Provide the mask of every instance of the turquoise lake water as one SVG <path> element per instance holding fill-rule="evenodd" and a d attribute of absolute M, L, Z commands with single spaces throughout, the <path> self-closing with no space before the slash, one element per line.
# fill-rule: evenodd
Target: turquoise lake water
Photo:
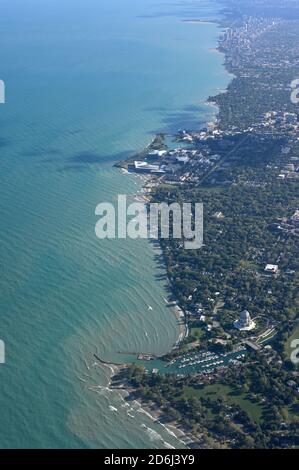
<path fill-rule="evenodd" d="M 118 394 L 107 389 L 111 370 L 94 364 L 93 355 L 95 351 L 107 360 L 117 360 L 118 351 L 139 351 L 160 354 L 167 352 L 178 339 L 177 319 L 165 304 L 165 281 L 157 253 L 147 241 L 121 240 L 100 241 L 95 236 L 95 207 L 102 201 L 115 202 L 119 193 L 133 198 L 140 185 L 139 179 L 124 175 L 113 167 L 113 163 L 144 146 L 156 131 L 170 132 L 183 127 L 195 129 L 212 118 L 213 109 L 203 105 L 203 100 L 226 86 L 229 80 L 222 65 L 223 57 L 210 49 L 216 47 L 219 30 L 216 25 L 183 23 L 181 19 L 214 18 L 219 14 L 214 2 L 175 2 L 168 0 L 2 0 L 0 8 L 0 77 L 6 83 L 6 104 L 0 107 L 0 336 L 6 347 L 6 365 L 0 365 L 0 448 L 82 448 L 182 447 L 181 443 L 161 426 L 152 422 L 135 403 L 130 409 Z"/>

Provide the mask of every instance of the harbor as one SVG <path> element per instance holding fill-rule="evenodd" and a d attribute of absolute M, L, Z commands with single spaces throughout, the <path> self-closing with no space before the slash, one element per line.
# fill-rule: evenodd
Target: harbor
<path fill-rule="evenodd" d="M 226 370 L 229 367 L 240 365 L 251 349 L 248 345 L 244 343 L 236 347 L 233 351 L 224 353 L 216 353 L 212 351 L 193 351 L 179 356 L 169 361 L 165 360 L 165 356 L 159 357 L 152 354 L 146 353 L 129 352 L 119 351 L 119 360 L 112 365 L 118 365 L 124 367 L 133 364 L 143 366 L 148 373 L 159 374 L 172 374 L 180 376 L 191 374 L 194 375 L 199 374 L 208 375 Z M 96 355 L 94 356 L 100 363 L 108 365 L 113 364 L 107 362 Z"/>

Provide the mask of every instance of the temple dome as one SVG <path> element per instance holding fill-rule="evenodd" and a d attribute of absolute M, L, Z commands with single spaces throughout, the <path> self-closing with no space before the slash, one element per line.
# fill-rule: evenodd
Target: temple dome
<path fill-rule="evenodd" d="M 256 324 L 255 323 L 251 318 L 250 314 L 247 310 L 243 310 L 240 315 L 239 319 L 234 322 L 234 326 L 241 331 L 249 331 L 255 328 Z"/>

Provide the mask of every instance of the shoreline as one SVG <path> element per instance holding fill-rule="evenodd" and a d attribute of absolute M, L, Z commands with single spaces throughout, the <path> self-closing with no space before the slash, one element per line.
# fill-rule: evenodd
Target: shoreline
<path fill-rule="evenodd" d="M 171 298 L 164 297 L 165 302 L 171 309 L 171 313 L 176 317 L 178 324 L 178 335 L 177 339 L 172 348 L 168 353 L 176 349 L 183 340 L 188 337 L 188 327 L 185 320 L 186 319 L 186 315 L 183 309 L 179 305 L 178 301 L 173 297 L 173 293 L 171 289 L 171 284 L 167 276 L 167 282 L 170 292 Z M 145 179 L 145 183 L 135 195 L 133 196 L 135 200 L 142 203 L 146 206 L 151 200 L 151 189 L 146 196 L 144 193 L 145 189 L 149 189 L 146 185 L 155 181 L 154 177 L 146 176 L 148 177 L 143 177 L 137 173 L 137 177 L 139 177 L 143 182 Z M 156 243 L 151 243 L 152 247 L 152 250 L 158 250 L 162 258 L 163 258 L 163 251 L 160 244 L 159 240 L 155 240 Z M 163 263 L 166 272 L 166 267 L 163 259 Z M 126 171 L 126 174 L 130 174 L 130 172 Z M 151 242 L 151 240 L 148 241 Z"/>
<path fill-rule="evenodd" d="M 160 184 L 156 177 L 152 175 L 143 175 L 131 172 L 126 167 L 122 166 L 132 161 L 134 157 L 131 157 L 124 161 L 121 161 L 117 163 L 116 167 L 121 168 L 124 174 L 138 177 L 140 180 L 145 182 L 137 192 L 133 196 L 136 201 L 143 202 L 146 206 L 151 200 L 151 189 Z M 214 109 L 214 113 L 210 118 L 211 120 L 205 122 L 199 129 L 207 128 L 214 129 L 217 127 L 220 108 L 216 101 L 212 99 L 219 95 L 227 93 L 229 85 L 235 76 L 230 73 L 224 60 L 222 67 L 229 78 L 229 82 L 225 88 L 220 88 L 216 90 L 217 94 L 210 97 L 202 101 L 203 104 Z M 178 347 L 184 339 L 188 337 L 189 331 L 184 310 L 180 307 L 176 299 L 172 300 L 167 300 L 167 305 L 173 303 L 172 313 L 176 316 L 178 322 L 179 330 L 178 338 L 172 349 L 168 352 L 170 353 Z M 198 19 L 180 20 L 185 23 L 211 24 L 215 24 L 221 27 L 223 20 L 219 18 L 212 21 Z M 155 144 L 157 140 L 161 138 L 161 135 L 166 136 L 166 134 L 156 134 L 146 146 L 139 152 L 137 152 L 136 156 L 143 154 Z M 211 53 L 220 54 L 225 58 L 225 53 L 221 51 L 219 47 L 220 43 L 220 31 L 217 38 L 217 46 L 208 49 Z M 170 282 L 167 276 L 170 292 L 170 296 L 174 295 Z M 161 253 L 163 256 L 163 251 L 160 242 L 157 241 Z M 152 188 L 147 187 L 148 183 L 152 184 Z M 184 318 L 184 325 L 182 325 L 182 318 Z M 171 137 L 176 136 L 173 133 Z"/>
<path fill-rule="evenodd" d="M 144 400 L 138 393 L 136 389 L 130 386 L 124 381 L 120 380 L 117 385 L 113 386 L 112 381 L 116 377 L 128 367 L 121 365 L 123 366 L 116 366 L 109 368 L 113 370 L 108 386 L 109 390 L 116 392 L 122 399 L 126 405 L 130 406 L 130 403 L 137 405 L 136 413 L 144 414 L 154 423 L 160 426 L 170 435 L 176 439 L 188 449 L 192 449 L 192 444 L 196 444 L 195 437 L 178 422 L 174 420 L 161 411 L 158 405 L 152 401 L 149 402 Z"/>
<path fill-rule="evenodd" d="M 148 402 L 143 399 L 138 393 L 136 389 L 128 384 L 127 379 L 122 380 L 121 373 L 126 371 L 128 365 L 124 364 L 108 363 L 101 359 L 97 354 L 93 354 L 93 359 L 98 366 L 102 366 L 108 369 L 110 373 L 107 385 L 100 387 L 116 393 L 123 400 L 125 405 L 131 409 L 126 412 L 130 417 L 135 418 L 132 414 L 133 410 L 135 414 L 143 414 L 149 418 L 154 423 L 160 426 L 171 436 L 177 440 L 187 448 L 192 448 L 192 444 L 196 443 L 192 434 L 179 423 L 160 410 L 159 406 L 152 401 Z M 86 380 L 81 377 L 77 377 L 79 381 L 83 383 L 91 392 L 98 393 L 99 387 L 98 385 L 93 385 L 87 386 Z M 90 367 L 85 359 L 85 365 L 90 372 Z M 132 409 L 131 404 L 136 405 L 136 409 Z M 170 445 L 165 440 L 161 437 L 164 443 Z M 117 380 L 115 384 L 112 383 L 116 378 Z M 143 423 L 143 427 L 147 427 L 145 423 Z M 110 406 L 115 409 L 111 404 Z"/>
<path fill-rule="evenodd" d="M 224 54 L 225 60 L 223 65 L 230 76 L 227 88 L 208 98 L 206 104 L 218 110 L 213 122 L 208 123 L 209 129 L 191 131 L 190 129 L 178 130 L 177 142 L 192 142 L 194 151 L 187 150 L 186 146 L 165 153 L 165 158 L 156 157 L 156 174 L 161 168 L 166 175 L 157 179 L 158 193 L 154 200 L 160 202 L 165 201 L 169 202 L 190 200 L 190 195 L 196 194 L 196 189 L 201 186 L 203 194 L 206 188 L 229 185 L 228 189 L 220 190 L 217 196 L 210 192 L 207 199 L 214 218 L 224 218 L 231 209 L 231 201 L 240 201 L 246 206 L 246 193 L 243 186 L 262 188 L 247 198 L 254 203 L 263 201 L 262 209 L 257 205 L 255 216 L 262 225 L 270 227 L 269 220 L 263 211 L 267 203 L 271 213 L 274 204 L 271 198 L 272 187 L 277 188 L 279 194 L 282 189 L 275 181 L 280 179 L 279 169 L 282 164 L 280 143 L 283 139 L 284 145 L 289 144 L 288 153 L 292 151 L 283 174 L 290 178 L 290 186 L 283 188 L 287 207 L 283 218 L 276 219 L 283 222 L 292 220 L 297 201 L 293 196 L 293 181 L 299 177 L 295 173 L 296 166 L 290 163 L 297 160 L 297 146 L 299 126 L 296 110 L 289 103 L 282 111 L 280 107 L 283 95 L 282 91 L 275 97 L 273 111 L 269 111 L 269 104 L 261 99 L 261 108 L 250 109 L 251 97 L 263 97 L 269 71 L 275 85 L 281 90 L 281 83 L 273 70 L 277 71 L 277 64 L 281 64 L 281 57 L 278 52 L 268 64 L 268 49 L 272 50 L 273 37 L 266 34 L 260 42 L 255 43 L 254 39 L 274 28 L 273 36 L 278 43 L 285 32 L 286 37 L 283 44 L 287 43 L 292 32 L 287 32 L 283 22 L 276 24 L 271 17 L 261 20 L 257 18 L 241 20 L 241 26 L 235 28 L 232 20 L 232 27 L 223 39 L 219 38 L 219 51 Z M 240 399 L 245 397 L 243 389 L 236 386 L 240 376 L 249 391 L 252 383 L 250 374 L 254 374 L 255 364 L 259 364 L 267 384 L 271 384 L 272 374 L 272 365 L 268 367 L 274 358 L 274 366 L 279 365 L 286 375 L 277 375 L 277 382 L 284 391 L 284 377 L 288 377 L 295 388 L 296 383 L 293 379 L 287 360 L 281 349 L 285 340 L 284 333 L 289 331 L 290 322 L 297 314 L 290 310 L 289 316 L 281 318 L 280 291 L 273 293 L 273 312 L 267 320 L 267 331 L 274 331 L 279 326 L 280 337 L 274 341 L 274 349 L 271 353 L 272 345 L 267 344 L 264 351 L 259 352 L 260 357 L 249 356 L 239 373 L 237 366 L 231 373 L 226 374 L 227 362 L 215 360 L 211 366 L 221 365 L 219 374 L 210 375 L 216 368 L 203 370 L 204 375 L 208 375 L 207 381 L 200 383 L 201 379 L 199 368 L 186 369 L 185 377 L 176 369 L 171 370 L 172 375 L 169 379 L 161 370 L 159 378 L 154 375 L 159 373 L 159 368 L 153 369 L 151 375 L 148 367 L 134 367 L 128 368 L 127 380 L 150 408 L 153 399 L 157 407 L 161 406 L 175 418 L 177 427 L 181 422 L 190 427 L 195 439 L 199 438 L 199 445 L 210 442 L 218 448 L 218 444 L 230 448 L 251 448 L 256 445 L 258 437 L 255 429 L 246 425 L 252 421 L 257 423 L 256 410 L 240 405 Z M 219 281 L 216 294 L 213 281 L 207 284 L 205 275 L 212 275 L 218 281 L 216 274 L 219 242 L 216 236 L 211 249 L 207 250 L 205 258 L 196 265 L 196 255 L 190 261 L 178 252 L 184 244 L 169 241 L 161 242 L 172 292 L 178 292 L 178 297 L 183 308 L 189 316 L 189 310 L 192 323 L 186 322 L 193 327 L 193 318 L 199 316 L 204 310 L 200 307 L 206 308 L 209 317 L 216 318 L 212 325 L 207 325 L 207 331 L 220 327 L 216 332 L 211 339 L 205 334 L 202 345 L 196 343 L 194 350 L 208 349 L 210 342 L 225 351 L 231 351 L 233 346 L 241 342 L 256 352 L 263 348 L 260 340 L 265 323 L 261 321 L 255 334 L 245 341 L 241 340 L 247 336 L 240 332 L 235 336 L 230 334 L 233 329 L 232 316 L 229 305 L 224 314 L 224 320 L 217 316 L 220 303 L 213 298 L 224 292 L 221 302 L 224 306 L 227 298 L 235 297 L 235 310 L 239 309 L 244 299 L 238 285 L 235 281 L 239 276 L 241 271 L 239 267 L 244 260 L 249 261 L 241 250 L 236 250 L 236 261 L 233 268 L 227 267 L 225 275 L 232 273 L 234 277 L 231 283 Z M 253 285 L 259 288 L 267 283 L 260 280 L 264 264 L 263 249 L 259 252 L 259 258 L 255 256 L 256 246 L 272 245 L 272 236 L 262 233 L 257 240 L 252 240 L 249 245 L 254 253 L 249 259 L 254 267 L 249 271 L 247 263 L 243 270 L 247 276 L 253 274 L 255 278 Z M 267 425 L 264 429 L 264 441 L 259 444 L 264 448 L 280 445 L 289 448 L 294 447 L 292 428 L 295 419 L 291 416 L 283 431 L 277 428 L 277 441 L 273 442 L 273 428 Z M 268 408 L 260 411 L 264 419 L 268 409 L 275 405 L 277 396 L 269 394 L 265 387 L 253 395 L 246 395 L 246 399 L 253 404 L 259 404 Z M 242 106 L 243 102 L 238 99 L 244 76 L 249 79 L 256 78 L 256 71 L 253 66 L 257 67 L 261 61 L 268 65 L 267 76 L 258 77 L 257 83 L 253 82 L 245 94 L 246 106 Z M 208 421 L 206 417 L 210 410 L 211 402 L 205 402 L 206 394 L 211 395 L 205 387 L 208 383 L 216 387 L 217 393 L 221 393 L 221 402 L 215 416 Z M 196 160 L 199 155 L 204 161 L 204 141 L 216 139 L 214 145 L 207 145 L 207 155 L 216 150 L 216 154 L 211 157 L 215 162 L 200 166 Z M 281 246 L 277 263 L 292 250 L 295 259 L 296 251 L 294 241 L 279 240 Z M 224 426 L 226 419 L 230 425 L 238 427 L 240 423 L 239 414 L 244 411 L 243 435 Z M 235 244 L 229 233 L 226 239 L 228 246 L 225 256 L 229 257 L 235 249 Z M 171 166 L 176 158 L 185 163 L 191 153 L 191 164 L 185 168 Z M 292 296 L 296 291 L 296 283 L 285 276 L 282 281 L 291 284 L 288 291 Z M 188 360 L 184 355 L 187 348 L 178 350 L 181 361 L 180 367 L 186 367 Z M 235 57 L 243 47 L 246 40 L 250 45 L 243 58 L 241 51 L 239 62 Z M 242 220 L 244 228 L 252 213 L 246 210 L 238 220 Z M 261 294 L 256 296 L 252 308 L 263 305 L 262 289 Z M 200 396 L 199 405 L 191 400 L 198 398 L 197 388 L 199 383 L 205 391 Z M 246 356 L 240 353 L 236 358 L 230 358 L 228 362 L 239 366 L 238 360 Z M 204 293 L 207 300 L 215 303 L 215 307 L 200 303 Z M 254 162 L 248 158 L 249 150 L 259 156 Z M 229 395 L 237 398 L 229 405 L 231 413 L 227 415 Z M 224 212 L 212 212 L 216 206 L 214 199 Z M 208 272 L 207 265 L 210 259 L 215 266 Z M 288 264 L 284 265 L 285 275 L 292 271 Z M 285 398 L 281 403 L 286 411 L 289 403 Z M 297 234 L 291 222 L 288 230 Z M 295 68 L 296 62 L 292 55 L 293 61 L 287 61 Z M 269 168 L 275 170 L 268 173 L 265 179 L 264 174 Z M 260 164 L 263 156 L 271 156 Z M 175 192 L 169 189 L 170 185 L 175 185 Z M 199 426 L 205 431 L 199 436 Z M 201 359 L 195 355 L 189 360 Z M 192 366 L 204 361 L 191 362 Z M 220 428 L 219 423 L 220 415 L 223 420 Z M 250 318 L 247 310 L 241 313 L 241 319 L 244 312 Z M 185 272 L 191 267 L 193 273 Z M 201 337 L 197 330 L 195 337 Z M 239 330 L 249 330 L 248 326 Z M 151 168 L 150 164 L 147 169 L 149 174 Z M 137 163 L 134 170 L 139 171 Z M 199 294 L 192 295 L 197 289 Z M 246 228 L 239 233 L 246 233 Z M 279 418 L 284 419 L 283 412 Z M 167 175 L 172 172 L 173 178 Z M 180 242 L 185 240 L 182 235 Z M 219 277 L 225 274 L 221 271 Z M 229 387 L 224 391 L 223 386 Z M 267 361 L 260 361 L 261 357 Z M 225 202 L 222 206 L 222 197 Z M 274 220 L 272 215 L 270 222 Z M 189 281 L 191 276 L 193 283 Z"/>
<path fill-rule="evenodd" d="M 218 25 L 218 21 L 216 19 L 214 20 L 205 20 L 199 19 L 193 18 L 195 19 L 182 19 L 181 22 L 183 23 L 192 24 L 196 24 L 213 25 Z"/>
<path fill-rule="evenodd" d="M 140 401 L 136 401 L 144 412 L 152 421 L 161 425 L 188 448 L 193 448 L 190 445 L 197 443 L 197 448 L 206 448 L 199 445 L 199 438 L 189 432 L 178 422 L 173 420 L 166 424 L 161 421 L 163 414 L 155 402 L 147 402 L 139 396 Z M 179 305 L 177 300 L 170 300 L 163 298 L 168 305 L 173 304 L 172 313 L 176 316 L 178 323 L 178 338 L 172 349 L 168 352 L 171 353 L 177 349 L 184 339 L 188 337 L 189 331 L 185 312 Z M 225 89 L 218 89 L 216 94 L 202 102 L 215 110 L 209 121 L 200 127 L 199 130 L 206 127 L 213 129 L 217 127 L 220 108 L 216 101 L 212 101 L 219 93 L 227 93 L 229 85 L 235 76 L 230 73 L 224 60 L 222 67 L 224 71 L 230 79 Z M 153 176 L 148 176 L 144 178 L 140 175 L 136 175 L 142 180 L 146 182 L 134 196 L 135 199 L 146 204 L 150 202 L 151 198 L 151 189 L 147 188 L 148 183 L 153 183 L 157 178 Z M 137 389 L 122 386 L 121 388 L 111 386 L 114 377 L 122 370 L 127 368 L 127 365 L 113 367 L 113 373 L 110 380 L 109 389 L 118 391 L 126 402 L 131 393 L 136 393 Z M 212 21 L 198 20 L 180 20 L 185 23 L 196 24 L 215 24 L 221 27 L 224 19 Z M 218 45 L 209 49 L 210 53 L 221 54 L 225 57 L 225 53 L 219 49 L 220 37 L 220 31 L 217 39 Z M 141 155 L 145 150 L 150 148 L 159 135 L 155 135 L 149 144 L 146 145 L 142 151 L 137 153 Z M 125 175 L 132 174 L 123 165 L 124 162 L 119 162 L 116 166 L 122 169 Z M 174 295 L 171 283 L 167 275 L 170 291 L 170 295 Z M 163 252 L 160 244 L 158 241 L 159 249 L 163 255 Z M 132 161 L 133 157 L 125 161 L 126 162 Z M 157 180 L 155 186 L 159 184 Z M 148 193 L 145 195 L 146 189 Z"/>

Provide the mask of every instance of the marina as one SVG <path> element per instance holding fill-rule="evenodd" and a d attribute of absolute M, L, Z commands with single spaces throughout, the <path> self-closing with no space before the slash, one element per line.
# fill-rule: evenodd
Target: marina
<path fill-rule="evenodd" d="M 167 362 L 161 358 L 150 358 L 151 356 L 146 356 L 141 354 L 137 356 L 138 364 L 144 365 L 145 369 L 151 372 L 165 374 L 175 374 L 179 375 L 196 374 L 210 374 L 218 370 L 224 369 L 231 366 L 238 365 L 245 357 L 248 353 L 248 349 L 245 345 L 241 345 L 231 352 L 217 354 L 211 351 L 190 352 L 168 362 Z"/>

